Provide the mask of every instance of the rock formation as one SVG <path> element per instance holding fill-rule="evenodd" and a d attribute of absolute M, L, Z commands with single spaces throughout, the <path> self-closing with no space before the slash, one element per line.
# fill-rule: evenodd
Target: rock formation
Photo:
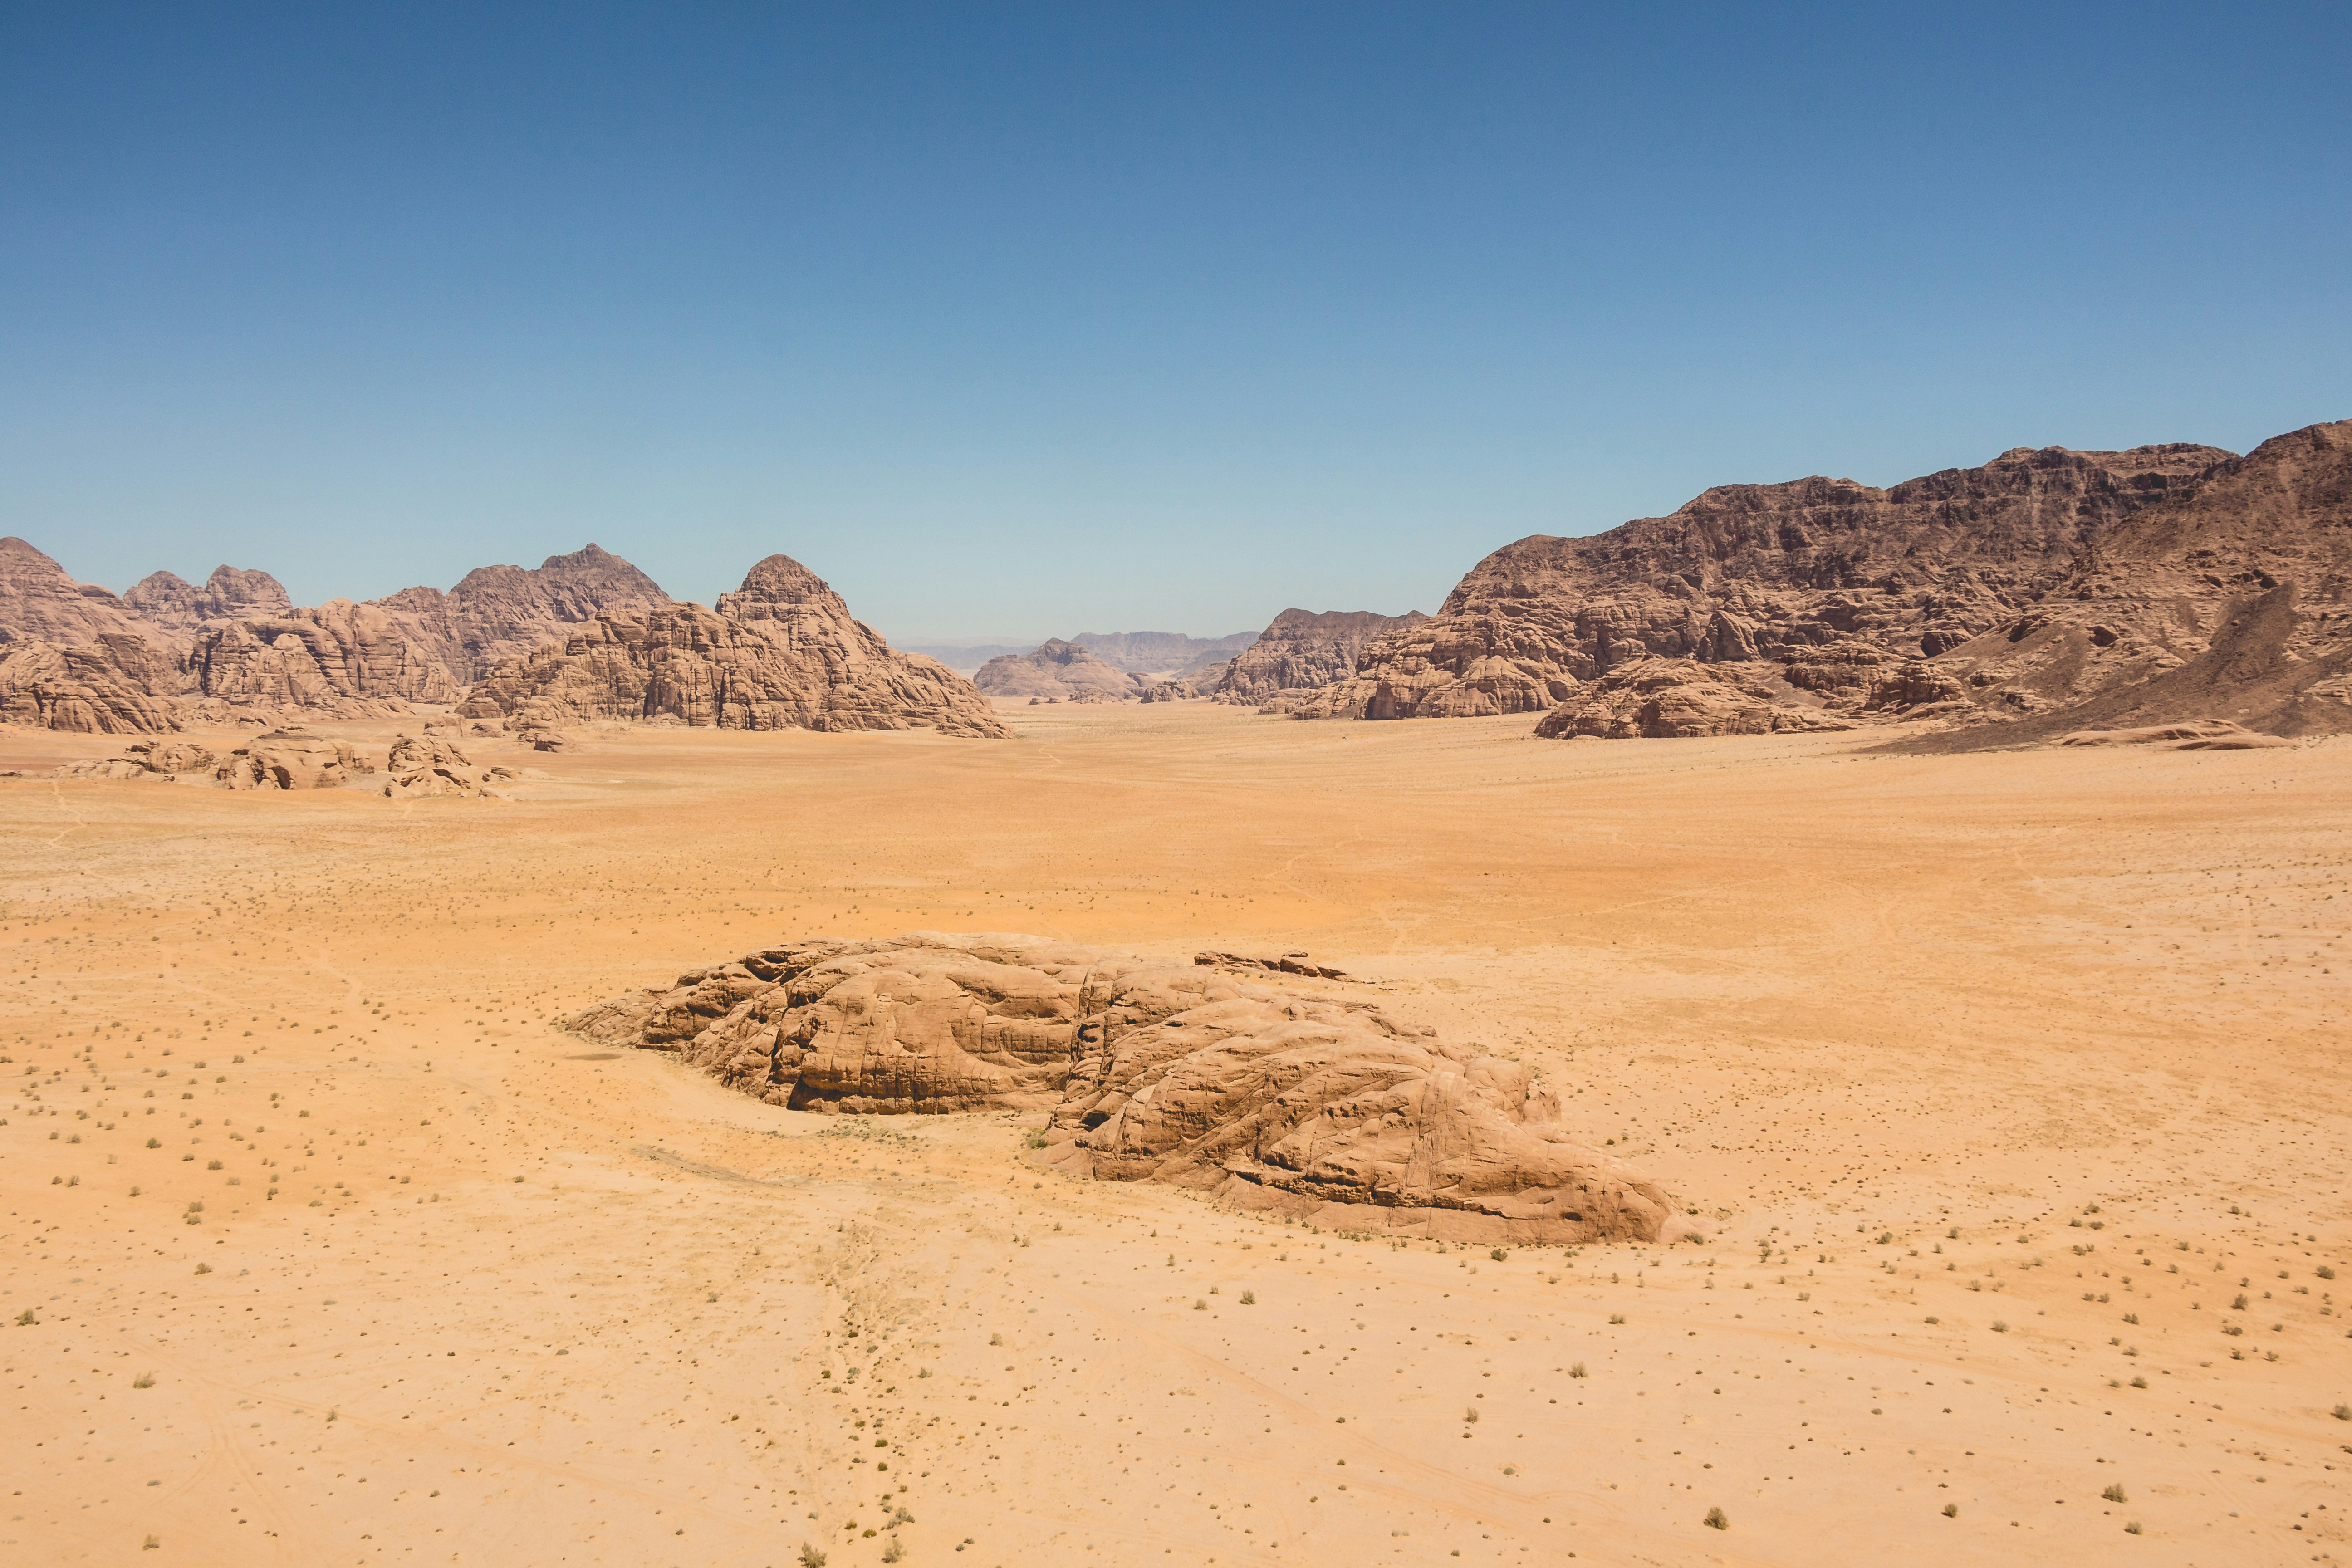
<path fill-rule="evenodd" d="M 138 617 L 158 640 L 184 649 L 212 624 L 239 621 L 252 616 L 269 617 L 292 616 L 296 609 L 283 586 L 266 571 L 236 569 L 225 564 L 216 567 L 202 589 L 165 570 L 152 574 L 121 595 L 124 607 Z"/>
<path fill-rule="evenodd" d="M 972 683 L 988 697 L 1008 700 L 1122 701 L 1139 698 L 1149 683 L 1102 660 L 1087 648 L 1059 639 L 1051 639 L 1028 655 L 997 657 L 983 665 Z"/>
<path fill-rule="evenodd" d="M 348 742 L 296 731 L 269 732 L 235 750 L 217 770 L 216 778 L 229 788 L 286 791 L 337 788 L 375 770 Z"/>
<path fill-rule="evenodd" d="M 1645 658 L 1628 662 L 1578 688 L 1572 696 L 1538 721 L 1538 737 L 1679 738 L 1850 729 L 1853 722 L 1826 712 L 1811 694 L 1789 684 L 1771 665 L 1708 664 L 1691 659 Z"/>
<path fill-rule="evenodd" d="M 1248 647 L 1235 654 L 1223 678 L 1211 688 L 1211 695 L 1220 702 L 1261 705 L 1278 702 L 1284 693 L 1318 689 L 1353 676 L 1362 649 L 1377 637 L 1420 625 L 1431 618 L 1416 610 L 1396 617 L 1364 611 L 1317 613 L 1294 608 L 1283 610 Z"/>
<path fill-rule="evenodd" d="M 1301 716 L 1390 718 L 1467 716 L 1548 710 L 1614 667 L 1645 657 L 1820 666 L 1811 676 L 1844 681 L 1827 700 L 1859 710 L 1878 677 L 1856 674 L 1862 654 L 1895 661 L 1934 657 L 2006 623 L 2065 581 L 2074 561 L 2100 531 L 2184 487 L 2230 454 L 2213 447 L 2172 443 L 2116 453 L 2016 448 L 1981 468 L 1948 470 L 1885 489 L 1817 477 L 1782 484 L 1727 486 L 1708 490 L 1668 517 L 1639 520 L 1586 539 L 1533 536 L 1494 552 L 1462 580 L 1434 618 L 1382 634 L 1364 648 L 1354 674 L 1290 705 Z"/>
<path fill-rule="evenodd" d="M 641 616 L 675 603 L 651 578 L 635 566 L 592 542 L 572 554 L 549 556 L 536 570 L 501 564 L 476 569 L 446 593 L 422 585 L 373 602 L 394 617 L 409 636 L 428 648 L 446 670 L 453 687 L 468 685 L 508 659 L 523 655 L 543 643 L 560 639 L 601 616 Z"/>
<path fill-rule="evenodd" d="M 476 685 L 460 710 L 468 718 L 509 717 L 519 728 L 541 730 L 597 719 L 673 719 L 688 724 L 739 729 L 895 730 L 929 726 L 947 734 L 1003 738 L 1011 735 L 976 688 L 928 657 L 895 652 L 875 631 L 854 619 L 840 596 L 798 563 L 779 553 L 754 565 L 739 591 L 719 596 L 716 611 L 694 604 L 670 604 L 636 616 L 602 615 L 523 657 L 510 659 Z"/>
<path fill-rule="evenodd" d="M 1322 1224 L 1478 1241 L 1655 1240 L 1673 1233 L 1670 1204 L 1657 1187 L 1560 1129 L 1559 1101 L 1524 1069 L 1399 1026 L 1369 1002 L 1311 990 L 1272 972 L 1247 977 L 1213 961 L 1181 968 L 1024 938 L 920 934 L 879 942 L 787 943 L 591 1007 L 564 1020 L 567 1028 L 603 1043 L 674 1051 L 740 1091 L 794 1109 L 858 1112 L 1050 1110 L 1046 1160 L 1075 1175 L 1171 1183 Z"/>
<path fill-rule="evenodd" d="M 386 771 L 389 776 L 381 792 L 388 798 L 414 798 L 442 795 L 505 797 L 504 786 L 518 777 L 509 768 L 477 768 L 450 738 L 428 732 L 423 739 L 401 733 L 391 746 Z"/>
<path fill-rule="evenodd" d="M 1915 745 L 1947 750 L 2049 741 L 2069 731 L 2146 728 L 2210 720 L 2277 735 L 2352 732 L 2352 420 L 2311 426 L 2273 438 L 2100 532 L 2053 593 L 1934 661 L 1987 714 L 2014 721 L 1917 741 Z"/>

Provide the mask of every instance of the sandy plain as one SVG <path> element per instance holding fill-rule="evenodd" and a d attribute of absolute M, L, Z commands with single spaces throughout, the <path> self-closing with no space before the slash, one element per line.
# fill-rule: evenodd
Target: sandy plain
<path fill-rule="evenodd" d="M 1018 741 L 606 729 L 559 755 L 476 750 L 533 771 L 516 803 L 222 794 L 152 784 L 0 780 L 1 1559 L 12 1563 L 788 1564 L 811 1542 L 835 1564 L 1290 1563 L 2335 1563 L 2352 1553 L 2352 1317 L 2347 1155 L 2352 747 L 1891 757 L 1850 736 L 1543 743 L 1519 721 L 1308 725 L 1190 704 L 1008 713 Z M 919 929 L 1027 931 L 1152 953 L 1308 948 L 1401 1016 L 1547 1068 L 1576 1123 L 1669 1185 L 1706 1243 L 1489 1250 L 1308 1232 L 1167 1191 L 1047 1175 L 1009 1117 L 835 1119 L 754 1104 L 649 1053 L 610 1054 L 559 1033 L 551 1016 L 794 932 L 875 936 Z M 89 738 L 5 732 L 0 767 L 101 754 Z M 392 725 L 320 726 L 382 748 Z"/>

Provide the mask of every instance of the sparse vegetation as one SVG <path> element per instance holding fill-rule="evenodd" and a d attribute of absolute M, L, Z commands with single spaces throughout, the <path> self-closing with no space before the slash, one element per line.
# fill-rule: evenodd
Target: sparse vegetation
<path fill-rule="evenodd" d="M 1728 1531 L 1728 1518 L 1721 1507 L 1714 1507 L 1709 1509 L 1702 1521 L 1706 1527 L 1719 1531 Z"/>
<path fill-rule="evenodd" d="M 2110 1485 L 2104 1489 L 2101 1495 L 2105 1500 L 2119 1504 L 2126 1502 L 2128 1499 L 2126 1490 L 2119 1483 Z"/>
<path fill-rule="evenodd" d="M 1583 1379 L 1589 1375 L 1586 1365 L 1582 1361 L 1571 1363 L 1568 1369 L 1568 1375 L 1573 1379 Z"/>
<path fill-rule="evenodd" d="M 1947 1503 L 1942 1510 L 1943 1516 L 1947 1518 L 1957 1518 L 1958 1514 L 1958 1505 L 1954 1503 Z"/>

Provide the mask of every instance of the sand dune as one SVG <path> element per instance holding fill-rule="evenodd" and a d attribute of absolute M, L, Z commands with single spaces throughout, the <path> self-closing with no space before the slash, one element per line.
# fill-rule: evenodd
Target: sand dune
<path fill-rule="evenodd" d="M 1852 734 L 1539 742 L 1524 719 L 1310 726 L 1194 704 L 1005 710 L 1016 739 L 580 727 L 564 752 L 467 741 L 474 761 L 517 769 L 516 800 L 386 799 L 357 788 L 258 795 L 100 780 L 7 779 L 0 939 L 0 1346 L 11 1410 L 0 1558 L 12 1563 L 783 1564 L 808 1542 L 833 1563 L 2280 1563 L 2342 1557 L 2352 1394 L 2345 936 L 2352 904 L 2352 754 L 2341 740 L 2244 752 L 2096 747 L 1930 758 L 1865 753 Z M 1075 1180 L 1045 1166 L 1034 1115 L 849 1118 L 763 1105 L 663 1056 L 583 1041 L 550 1021 L 618 991 L 790 936 L 883 937 L 917 930 L 1018 931 L 1186 963 L 1194 950 L 1311 951 L 1391 1016 L 1538 1070 L 1577 1134 L 1634 1163 L 1706 1220 L 1706 1244 L 1487 1248 L 1317 1231 L 1151 1184 Z M 99 756 L 96 737 L 0 730 L 0 768 Z M 318 725 L 382 755 L 392 723 Z"/>

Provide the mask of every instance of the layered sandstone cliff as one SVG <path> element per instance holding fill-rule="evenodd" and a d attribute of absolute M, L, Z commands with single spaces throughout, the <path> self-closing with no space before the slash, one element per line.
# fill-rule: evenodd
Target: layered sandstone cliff
<path fill-rule="evenodd" d="M 635 616 L 603 615 L 522 657 L 509 659 L 472 689 L 461 711 L 470 718 L 509 717 L 543 728 L 598 719 L 651 719 L 667 715 L 691 725 L 737 729 L 891 730 L 927 727 L 952 735 L 1002 738 L 1011 734 L 976 688 L 932 658 L 893 651 L 879 635 L 853 617 L 840 595 L 800 564 L 779 553 L 754 565 L 739 591 L 719 596 L 716 609 L 675 603 Z"/>
<path fill-rule="evenodd" d="M 1291 607 L 1279 614 L 1249 647 L 1238 652 L 1209 694 L 1220 702 L 1259 705 L 1276 702 L 1285 694 L 1318 689 L 1352 677 L 1363 649 L 1378 637 L 1419 626 L 1431 618 L 1417 610 L 1397 617 L 1369 612 L 1312 612 Z"/>
<path fill-rule="evenodd" d="M 1877 675 L 1856 673 L 1860 653 L 1895 660 L 1929 658 L 2007 623 L 2057 588 L 2099 532 L 2187 486 L 2230 454 L 2216 447 L 2173 443 L 2115 453 L 2017 448 L 1979 468 L 1946 470 L 1885 489 L 1831 478 L 1714 488 L 1666 517 L 1639 520 L 1584 540 L 1535 535 L 1490 554 L 1460 583 L 1434 618 L 1385 633 L 1365 647 L 1352 674 L 1291 705 L 1300 715 L 1385 718 L 1466 716 L 1548 710 L 1612 668 L 1647 657 L 1782 663 L 1797 683 L 1823 682 L 1834 700 L 1859 709 Z"/>
<path fill-rule="evenodd" d="M 676 1052 L 735 1089 L 793 1109 L 874 1113 L 1003 1110 L 1049 1110 L 1045 1159 L 1073 1174 L 1103 1180 L 1157 1180 L 1328 1225 L 1479 1241 L 1656 1240 L 1670 1235 L 1672 1207 L 1661 1189 L 1562 1128 L 1559 1100 L 1522 1067 L 1441 1042 L 1329 984 L 1261 970 L 1244 975 L 1210 962 L 1182 968 L 1023 937 L 916 935 L 884 941 L 789 942 L 590 1007 L 564 1023 L 598 1042 Z"/>

